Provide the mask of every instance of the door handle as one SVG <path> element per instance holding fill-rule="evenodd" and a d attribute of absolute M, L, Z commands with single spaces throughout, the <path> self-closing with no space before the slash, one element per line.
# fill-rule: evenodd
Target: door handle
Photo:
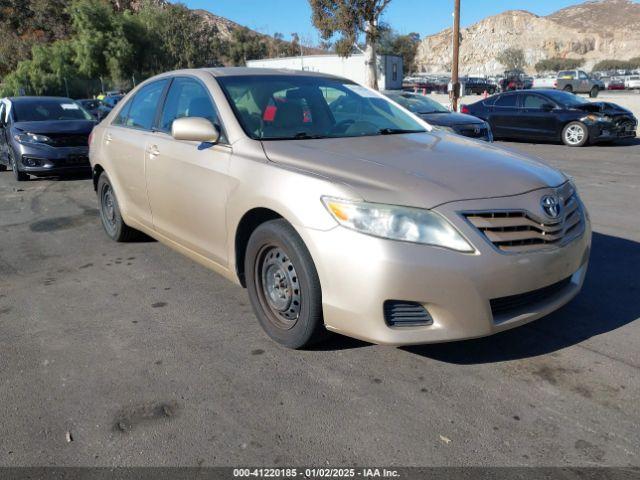
<path fill-rule="evenodd" d="M 157 157 L 160 153 L 158 147 L 155 145 L 153 145 L 149 147 L 148 152 L 150 158 L 152 158 Z"/>

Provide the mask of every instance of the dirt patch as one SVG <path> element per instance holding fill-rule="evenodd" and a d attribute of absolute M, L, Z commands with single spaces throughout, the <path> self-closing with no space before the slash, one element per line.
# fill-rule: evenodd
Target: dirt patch
<path fill-rule="evenodd" d="M 113 428 L 117 431 L 124 433 L 130 431 L 134 428 L 142 424 L 160 420 L 166 420 L 175 417 L 178 412 L 178 404 L 174 401 L 158 401 L 156 402 L 149 402 L 124 408 L 118 412 L 115 418 Z"/>

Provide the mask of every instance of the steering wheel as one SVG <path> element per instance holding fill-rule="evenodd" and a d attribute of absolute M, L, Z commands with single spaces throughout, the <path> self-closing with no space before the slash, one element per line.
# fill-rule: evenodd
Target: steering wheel
<path fill-rule="evenodd" d="M 355 122 L 356 121 L 352 119 L 348 119 L 339 122 L 331 129 L 331 133 L 342 133 L 347 130 L 347 128 Z"/>

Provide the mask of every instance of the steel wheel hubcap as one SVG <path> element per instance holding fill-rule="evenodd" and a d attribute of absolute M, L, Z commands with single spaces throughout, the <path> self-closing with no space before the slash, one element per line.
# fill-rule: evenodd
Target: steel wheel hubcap
<path fill-rule="evenodd" d="M 102 197 L 102 211 L 103 217 L 109 229 L 112 230 L 115 228 L 116 222 L 116 213 L 115 200 L 111 189 L 109 186 L 105 186 L 103 190 Z"/>
<path fill-rule="evenodd" d="M 288 329 L 294 326 L 300 316 L 301 306 L 301 299 L 299 281 L 295 267 L 288 256 L 278 247 L 271 246 L 263 249 L 259 257 L 259 261 L 256 267 L 256 279 L 263 302 L 269 311 L 272 323 L 281 328 Z"/>
<path fill-rule="evenodd" d="M 585 134 L 583 128 L 577 125 L 571 125 L 567 130 L 566 134 L 566 138 L 569 143 L 574 144 L 581 142 L 583 139 Z"/>

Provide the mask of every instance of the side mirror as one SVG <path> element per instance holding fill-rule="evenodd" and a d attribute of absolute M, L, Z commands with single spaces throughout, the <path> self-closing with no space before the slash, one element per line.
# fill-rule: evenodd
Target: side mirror
<path fill-rule="evenodd" d="M 199 142 L 216 143 L 219 141 L 220 135 L 218 128 L 205 118 L 197 117 L 183 117 L 173 121 L 171 133 L 174 139 L 179 140 L 195 141 Z"/>
<path fill-rule="evenodd" d="M 554 105 L 549 103 L 546 103 L 541 106 L 541 108 L 542 110 L 547 112 L 552 111 L 555 107 Z"/>

